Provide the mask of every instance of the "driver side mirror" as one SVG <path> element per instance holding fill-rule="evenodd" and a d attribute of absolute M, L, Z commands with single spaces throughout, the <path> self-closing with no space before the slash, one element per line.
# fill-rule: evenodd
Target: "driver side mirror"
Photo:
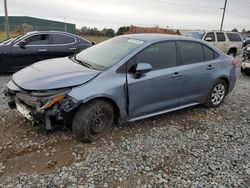
<path fill-rule="evenodd" d="M 212 42 L 213 41 L 211 37 L 207 37 L 206 39 L 205 37 L 205 41 L 210 42 Z"/>
<path fill-rule="evenodd" d="M 17 44 L 21 47 L 20 48 L 26 49 L 25 48 L 25 46 L 29 43 L 25 40 L 21 41 Z"/>
<path fill-rule="evenodd" d="M 151 71 L 152 70 L 152 66 L 148 63 L 138 63 L 136 67 L 135 73 L 134 76 L 136 79 L 143 77 L 141 76 Z"/>

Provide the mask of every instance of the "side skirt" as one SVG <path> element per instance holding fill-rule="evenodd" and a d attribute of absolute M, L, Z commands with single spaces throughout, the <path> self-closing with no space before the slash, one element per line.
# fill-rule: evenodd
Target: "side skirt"
<path fill-rule="evenodd" d="M 186 108 L 200 104 L 201 103 L 193 103 L 186 105 L 170 109 L 154 113 L 143 116 L 138 117 L 131 119 L 130 118 L 128 122 L 136 121 L 139 120 L 155 116 L 166 113 L 182 109 Z"/>

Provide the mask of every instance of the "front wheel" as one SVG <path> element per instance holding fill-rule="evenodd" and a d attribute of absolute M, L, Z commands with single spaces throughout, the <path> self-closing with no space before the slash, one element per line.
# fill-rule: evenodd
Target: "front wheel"
<path fill-rule="evenodd" d="M 205 105 L 210 108 L 215 108 L 220 106 L 224 100 L 225 96 L 226 96 L 227 88 L 228 87 L 224 80 L 220 80 L 222 79 L 219 80 L 215 83 L 210 91 L 206 101 Z"/>
<path fill-rule="evenodd" d="M 75 116 L 73 120 L 72 127 L 73 134 L 77 137 L 76 138 L 84 142 L 89 143 L 97 139 L 98 136 L 102 135 L 102 133 L 103 133 L 111 128 L 114 118 L 114 113 L 113 106 L 109 103 L 105 101 L 101 100 L 95 100 L 83 105 L 78 111 Z"/>

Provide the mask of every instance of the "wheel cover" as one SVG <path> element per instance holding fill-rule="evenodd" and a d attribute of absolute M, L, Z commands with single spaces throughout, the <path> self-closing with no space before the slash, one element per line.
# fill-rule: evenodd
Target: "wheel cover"
<path fill-rule="evenodd" d="M 226 90 L 225 86 L 223 84 L 219 84 L 215 86 L 212 92 L 211 99 L 211 100 L 214 106 L 215 105 L 219 105 L 223 100 L 225 96 Z"/>
<path fill-rule="evenodd" d="M 94 134 L 98 134 L 99 133 L 105 129 L 107 123 L 107 119 L 106 115 L 103 110 L 100 110 L 98 111 L 93 115 L 91 119 L 91 123 L 89 129 L 90 127 L 90 133 Z"/>

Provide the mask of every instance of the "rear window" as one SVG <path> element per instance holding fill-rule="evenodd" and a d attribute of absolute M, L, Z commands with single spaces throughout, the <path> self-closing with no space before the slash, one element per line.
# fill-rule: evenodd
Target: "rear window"
<path fill-rule="evenodd" d="M 58 34 L 54 34 L 53 37 L 53 44 L 68 44 L 73 43 L 75 42 L 75 38 L 70 36 Z"/>
<path fill-rule="evenodd" d="M 180 50 L 182 55 L 182 64 L 187 65 L 185 64 L 190 64 L 204 62 L 204 55 L 203 48 L 202 44 L 194 42 L 186 42 L 182 41 L 180 46 Z"/>
<path fill-rule="evenodd" d="M 227 33 L 227 37 L 228 37 L 230 41 L 235 41 L 233 42 L 237 41 L 235 42 L 241 42 L 242 40 L 241 36 L 239 35 L 241 34 L 235 33 Z"/>

